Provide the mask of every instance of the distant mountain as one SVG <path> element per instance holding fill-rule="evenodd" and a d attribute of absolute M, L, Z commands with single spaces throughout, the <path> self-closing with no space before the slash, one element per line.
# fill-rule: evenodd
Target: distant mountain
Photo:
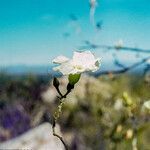
<path fill-rule="evenodd" d="M 54 72 L 52 68 L 55 66 L 53 65 L 11 65 L 7 66 L 0 66 L 0 72 L 2 72 L 10 74 L 21 74 L 19 75 L 24 74 L 30 73 L 35 74 L 56 74 L 56 72 Z M 110 68 L 114 68 L 115 67 L 111 65 L 113 64 L 107 64 L 109 65 L 103 64 L 101 68 L 101 70 L 104 70 L 105 68 L 110 69 Z"/>
<path fill-rule="evenodd" d="M 52 67 L 55 65 L 11 65 L 13 66 L 9 65 L 11 66 L 0 66 L 0 72 L 2 72 L 10 74 L 15 74 L 19 75 L 24 74 L 30 74 L 28 73 L 35 74 L 40 74 L 38 75 L 46 74 L 50 74 L 54 75 L 57 74 L 58 76 L 58 73 L 54 72 L 52 69 Z M 100 70 L 95 73 L 94 74 L 98 75 L 100 72 L 108 70 L 117 70 L 122 68 L 120 68 L 115 66 L 114 64 L 109 63 L 107 64 L 102 64 L 100 68 Z M 135 73 L 139 73 L 143 71 L 144 69 L 144 65 L 140 65 L 142 66 L 139 66 L 130 71 L 130 72 Z"/>
<path fill-rule="evenodd" d="M 43 74 L 54 73 L 52 69 L 52 65 L 30 65 L 32 66 L 28 65 L 11 65 L 13 66 L 9 65 L 11 66 L 0 67 L 0 72 L 4 72 L 10 74 L 23 74 L 30 73 L 39 74 Z"/>

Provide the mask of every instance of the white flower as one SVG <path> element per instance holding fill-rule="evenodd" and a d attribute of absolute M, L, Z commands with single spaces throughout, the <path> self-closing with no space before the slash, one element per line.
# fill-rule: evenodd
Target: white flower
<path fill-rule="evenodd" d="M 149 58 L 146 62 L 146 63 L 150 65 L 150 60 Z"/>
<path fill-rule="evenodd" d="M 115 43 L 115 48 L 118 49 L 122 48 L 123 46 L 123 40 L 121 39 L 119 40 Z"/>
<path fill-rule="evenodd" d="M 97 0 L 90 0 L 90 7 L 94 8 L 97 4 Z"/>
<path fill-rule="evenodd" d="M 145 107 L 143 108 L 147 108 L 145 109 L 150 110 L 150 100 L 149 100 L 145 102 L 144 102 L 143 106 Z"/>
<path fill-rule="evenodd" d="M 114 109 L 117 110 L 121 110 L 123 107 L 122 99 L 117 99 L 114 105 Z"/>
<path fill-rule="evenodd" d="M 90 3 L 90 20 L 93 24 L 94 26 L 95 23 L 94 18 L 96 7 L 98 3 L 97 4 L 97 0 L 91 0 L 89 1 Z"/>
<path fill-rule="evenodd" d="M 82 52 L 74 52 L 73 58 L 71 59 L 69 59 L 64 56 L 59 56 L 52 61 L 55 63 L 61 64 L 59 66 L 55 67 L 54 68 L 55 71 L 59 71 L 60 72 L 64 75 L 75 74 L 80 74 L 80 73 L 88 71 L 92 71 L 93 72 L 98 70 L 100 65 L 100 59 L 96 59 L 93 54 L 89 51 L 86 51 Z"/>

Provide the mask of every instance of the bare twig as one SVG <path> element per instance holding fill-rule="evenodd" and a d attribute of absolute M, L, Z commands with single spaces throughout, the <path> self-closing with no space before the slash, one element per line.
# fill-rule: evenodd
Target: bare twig
<path fill-rule="evenodd" d="M 58 139 L 59 137 L 59 139 L 63 144 L 65 148 L 65 150 L 68 150 L 68 146 L 67 145 L 61 136 L 55 133 L 55 125 L 56 123 L 54 118 L 53 126 L 52 127 L 53 131 L 53 135 L 57 137 Z"/>
<path fill-rule="evenodd" d="M 144 53 L 148 53 L 150 54 L 150 49 L 145 49 L 137 48 L 122 46 L 117 46 L 101 45 L 95 44 L 89 41 L 84 41 L 85 45 L 86 46 L 82 46 L 78 48 L 81 49 L 79 50 L 87 48 L 96 49 L 100 49 L 98 48 L 110 50 L 127 51 L 131 52 Z M 133 64 L 133 65 L 127 67 L 119 62 L 116 58 L 115 58 L 114 62 L 116 66 L 120 67 L 122 69 L 114 70 L 109 70 L 98 72 L 94 75 L 97 76 L 99 76 L 111 74 L 120 74 L 124 73 L 141 65 L 145 63 L 146 63 L 147 60 L 150 59 L 150 56 L 146 58 L 145 58 L 138 62 Z M 149 67 L 147 67 L 147 70 L 149 70 Z"/>
<path fill-rule="evenodd" d="M 137 67 L 147 62 L 148 59 L 149 61 L 150 57 L 150 56 L 148 57 L 147 57 L 143 59 L 139 62 L 133 64 L 133 65 L 126 67 L 123 68 L 118 70 L 110 70 L 98 72 L 96 75 L 97 76 L 107 75 L 111 73 L 112 74 L 120 74 L 130 71 L 128 70 L 132 70 L 132 69 Z"/>
<path fill-rule="evenodd" d="M 80 46 L 79 49 L 84 49 L 89 48 L 96 49 L 101 48 L 111 50 L 118 49 L 116 50 L 128 51 L 135 52 L 146 53 L 150 53 L 150 49 L 146 49 L 136 48 L 123 46 L 119 47 L 115 46 L 102 45 L 94 44 L 89 41 L 85 41 L 86 46 L 85 44 L 85 46 Z"/>

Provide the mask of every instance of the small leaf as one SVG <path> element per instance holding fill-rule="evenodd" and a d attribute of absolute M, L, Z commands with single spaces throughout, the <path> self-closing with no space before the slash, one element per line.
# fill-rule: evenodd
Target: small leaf
<path fill-rule="evenodd" d="M 79 80 L 81 75 L 82 74 L 70 74 L 68 78 L 69 79 L 69 83 L 72 85 L 76 84 Z"/>

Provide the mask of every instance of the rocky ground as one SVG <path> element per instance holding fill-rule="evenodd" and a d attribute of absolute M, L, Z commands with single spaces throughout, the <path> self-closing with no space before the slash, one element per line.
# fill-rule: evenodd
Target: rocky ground
<path fill-rule="evenodd" d="M 14 139 L 8 141 L 1 144 L 0 145 L 0 149 L 26 149 L 31 150 L 29 149 L 36 150 L 64 150 L 63 146 L 59 139 L 58 138 L 53 136 L 52 133 L 52 129 L 50 124 L 49 123 L 45 123 L 35 128 L 30 130 L 24 134 Z M 60 132 L 58 126 L 57 130 L 59 130 L 56 132 Z"/>

